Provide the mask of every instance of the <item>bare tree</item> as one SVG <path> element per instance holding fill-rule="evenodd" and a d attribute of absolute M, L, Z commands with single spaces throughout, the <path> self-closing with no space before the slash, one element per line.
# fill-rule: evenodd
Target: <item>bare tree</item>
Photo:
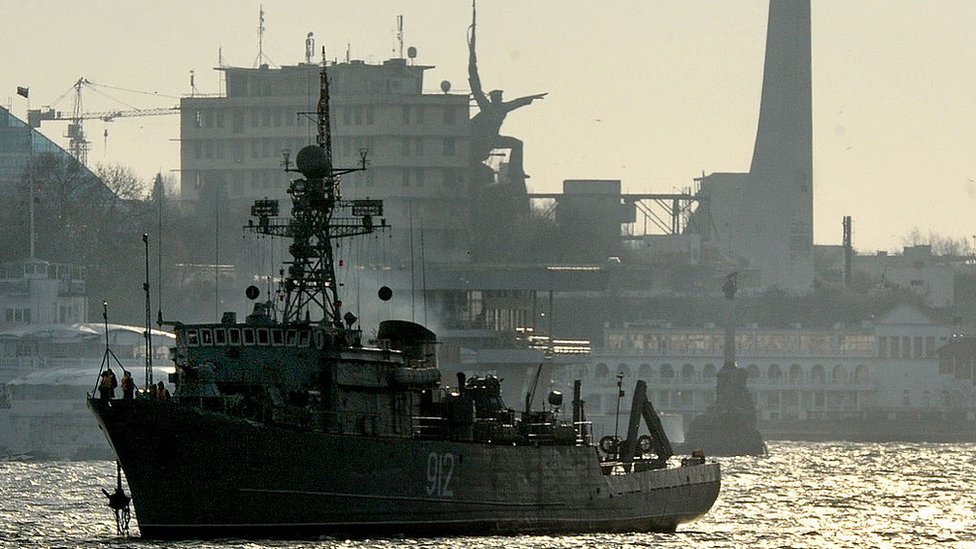
<path fill-rule="evenodd" d="M 956 256 L 971 255 L 975 252 L 971 238 L 976 238 L 965 236 L 954 238 L 950 236 L 946 236 L 930 231 L 927 236 L 924 236 L 920 228 L 916 226 L 902 239 L 902 244 L 906 246 L 930 245 L 933 255 L 946 256 Z"/>

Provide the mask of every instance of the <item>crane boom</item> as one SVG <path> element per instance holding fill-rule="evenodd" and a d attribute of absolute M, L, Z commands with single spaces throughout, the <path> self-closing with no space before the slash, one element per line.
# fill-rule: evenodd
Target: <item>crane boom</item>
<path fill-rule="evenodd" d="M 31 109 L 28 113 L 28 123 L 35 128 L 40 127 L 41 122 L 46 121 L 81 120 L 98 119 L 109 123 L 117 118 L 136 116 L 151 116 L 177 114 L 180 110 L 179 106 L 161 108 L 118 110 L 83 113 L 77 116 L 71 113 L 57 111 L 52 108 L 40 109 Z"/>
<path fill-rule="evenodd" d="M 44 121 L 69 121 L 66 136 L 69 141 L 69 151 L 82 165 L 87 165 L 87 153 L 89 146 L 82 124 L 83 120 L 97 119 L 106 122 L 111 122 L 117 118 L 137 116 L 154 116 L 180 113 L 179 106 L 159 108 L 141 109 L 136 108 L 94 112 L 84 112 L 82 108 L 82 87 L 88 87 L 92 89 L 96 87 L 103 87 L 139 93 L 146 93 L 94 83 L 83 77 L 75 82 L 70 89 L 61 96 L 56 103 L 65 97 L 70 91 L 74 91 L 75 98 L 72 110 L 68 112 L 59 111 L 49 106 L 42 109 L 29 109 L 28 114 L 28 124 L 33 128 L 39 128 Z"/>

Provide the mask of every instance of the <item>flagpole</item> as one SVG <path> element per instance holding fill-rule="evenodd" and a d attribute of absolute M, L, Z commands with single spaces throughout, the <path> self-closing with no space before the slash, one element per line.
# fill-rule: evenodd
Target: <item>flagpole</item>
<path fill-rule="evenodd" d="M 31 127 L 29 117 L 30 109 L 29 88 L 17 86 L 17 93 L 26 99 L 27 107 L 27 112 L 25 126 L 27 131 L 28 149 L 28 157 L 27 178 L 29 190 L 29 227 L 30 259 L 32 262 L 35 258 L 35 206 L 34 193 L 33 170 L 33 158 L 34 154 L 33 139 L 33 131 Z"/>

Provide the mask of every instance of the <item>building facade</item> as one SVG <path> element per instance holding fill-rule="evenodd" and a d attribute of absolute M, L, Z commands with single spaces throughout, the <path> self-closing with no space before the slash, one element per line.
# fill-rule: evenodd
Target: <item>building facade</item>
<path fill-rule="evenodd" d="M 908 305 L 899 305 L 883 316 L 854 327 L 841 325 L 825 328 L 795 326 L 787 329 L 773 329 L 750 325 L 736 329 L 736 363 L 747 370 L 749 387 L 759 415 L 760 426 L 817 421 L 854 421 L 877 415 L 894 418 L 901 415 L 951 412 L 960 405 L 948 398 L 953 376 L 940 373 L 937 349 L 950 340 L 955 329 Z M 588 416 L 607 425 L 616 413 L 618 376 L 622 374 L 622 385 L 626 391 L 639 380 L 644 380 L 657 410 L 671 416 L 680 416 L 685 426 L 715 401 L 716 373 L 723 363 L 724 335 L 721 326 L 707 325 L 701 328 L 673 327 L 665 323 L 634 323 L 606 328 L 603 347 L 595 350 L 588 364 L 568 368 L 559 375 L 562 385 L 571 386 L 572 379 L 582 379 Z M 629 413 L 629 398 L 620 400 L 621 414 Z"/>
<path fill-rule="evenodd" d="M 80 323 L 88 321 L 88 303 L 84 276 L 86 271 L 82 267 L 51 263 L 37 259 L 0 264 L 0 326 L 0 330 L 8 330 L 25 327 L 33 324 L 48 325 Z"/>
<path fill-rule="evenodd" d="M 343 199 L 371 198 L 384 200 L 384 218 L 395 227 L 385 263 L 407 265 L 423 244 L 427 261 L 464 261 L 467 248 L 465 228 L 469 213 L 469 157 L 468 98 L 466 94 L 424 93 L 424 73 L 430 66 L 416 65 L 404 59 L 392 59 L 376 65 L 356 60 L 328 65 L 333 151 L 337 167 L 358 167 L 363 153 L 367 154 L 368 170 L 343 177 Z M 320 90 L 320 65 L 302 64 L 294 66 L 247 68 L 221 67 L 226 83 L 226 94 L 219 97 L 186 97 L 181 102 L 181 197 L 185 204 L 198 206 L 205 213 L 213 202 L 236 204 L 237 210 L 246 211 L 245 205 L 262 198 L 287 200 L 284 162 L 292 162 L 300 148 L 316 142 L 315 112 Z"/>

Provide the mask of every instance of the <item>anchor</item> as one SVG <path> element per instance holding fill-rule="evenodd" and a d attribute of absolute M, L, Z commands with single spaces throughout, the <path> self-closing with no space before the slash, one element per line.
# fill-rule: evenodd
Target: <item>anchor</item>
<path fill-rule="evenodd" d="M 122 486 L 121 471 L 120 463 L 116 460 L 117 470 L 117 484 L 114 493 L 110 493 L 103 488 L 102 492 L 108 499 L 108 506 L 113 509 L 115 517 L 117 532 L 120 536 L 129 537 L 129 524 L 131 516 L 130 505 L 131 497 L 126 494 Z"/>

